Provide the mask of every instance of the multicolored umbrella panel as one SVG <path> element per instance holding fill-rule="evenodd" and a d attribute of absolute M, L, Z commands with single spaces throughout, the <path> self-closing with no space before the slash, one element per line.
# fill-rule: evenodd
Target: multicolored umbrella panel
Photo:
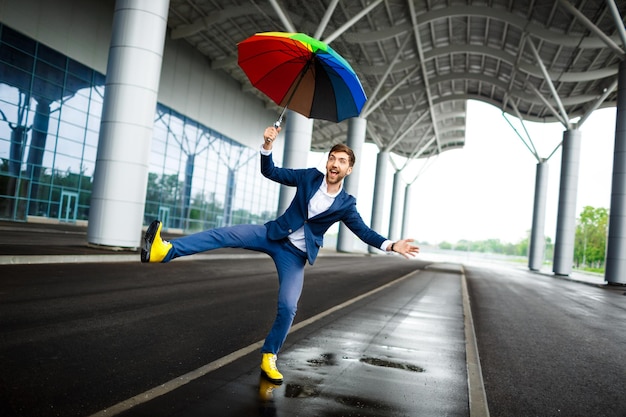
<path fill-rule="evenodd" d="M 338 122 L 348 118 L 358 116 L 367 99 L 360 81 L 349 63 L 329 46 L 322 42 L 302 33 L 266 32 L 255 34 L 238 44 L 238 63 L 253 85 L 280 106 L 284 108 L 278 123 L 282 122 L 282 118 L 286 107 L 307 117 Z"/>

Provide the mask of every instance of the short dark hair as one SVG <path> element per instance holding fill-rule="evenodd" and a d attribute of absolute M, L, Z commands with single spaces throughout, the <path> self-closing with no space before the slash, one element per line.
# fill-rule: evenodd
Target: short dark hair
<path fill-rule="evenodd" d="M 334 152 L 343 152 L 349 155 L 349 166 L 352 167 L 354 166 L 356 158 L 354 153 L 352 149 L 346 145 L 344 144 L 335 144 L 331 149 L 329 153 L 329 155 L 333 153 Z"/>

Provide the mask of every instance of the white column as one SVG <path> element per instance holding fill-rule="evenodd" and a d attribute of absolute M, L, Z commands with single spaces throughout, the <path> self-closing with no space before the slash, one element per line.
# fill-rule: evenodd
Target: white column
<path fill-rule="evenodd" d="M 605 278 L 609 284 L 626 284 L 626 61 L 620 61 L 619 72 L 616 125 L 613 166 L 612 186 L 610 208 L 608 242 L 606 257 Z"/>
<path fill-rule="evenodd" d="M 139 0 L 116 0 L 106 77 L 105 91 L 91 201 L 87 239 L 91 243 L 107 246 L 136 247 L 140 244 L 147 185 L 150 152 L 165 38 L 169 4 L 168 0 L 157 1 Z"/>
<path fill-rule="evenodd" d="M 569 130 L 563 133 L 563 144 L 558 208 L 557 229 L 556 228 L 553 272 L 557 275 L 563 275 L 567 276 L 571 273 L 574 256 L 574 249 L 576 225 L 576 206 L 578 182 L 580 159 L 581 134 L 579 130 Z"/>
<path fill-rule="evenodd" d="M 290 110 L 288 112 L 287 122 L 283 126 L 281 137 L 284 133 L 284 150 L 282 167 L 289 168 L 298 169 L 307 167 L 308 159 L 308 155 L 310 151 L 312 138 L 313 120 Z M 280 189 L 278 211 L 278 215 L 283 214 L 290 204 L 294 197 L 297 188 L 281 185 Z"/>
<path fill-rule="evenodd" d="M 397 171 L 394 175 L 393 190 L 390 213 L 389 228 L 388 238 L 394 241 L 401 239 L 402 214 L 403 206 L 404 189 L 401 175 L 401 171 Z"/>
<path fill-rule="evenodd" d="M 536 171 L 535 191 L 533 213 L 532 226 L 529 245 L 529 256 L 528 265 L 530 270 L 539 271 L 542 267 L 545 255 L 545 218 L 547 197 L 548 177 L 548 166 L 547 161 L 543 160 L 537 164 Z"/>
<path fill-rule="evenodd" d="M 361 164 L 359 159 L 362 154 L 362 150 L 366 135 L 367 120 L 359 117 L 348 119 L 347 145 L 354 151 L 356 158 L 356 163 L 353 168 L 351 173 L 344 181 L 344 188 L 347 193 L 352 195 L 358 199 L 358 189 L 360 174 L 360 170 Z M 336 250 L 342 252 L 352 252 L 354 244 L 356 238 L 352 232 L 342 223 L 340 223 Z"/>
<path fill-rule="evenodd" d="M 409 228 L 411 216 L 411 206 L 412 184 L 408 184 L 405 186 L 404 205 L 402 219 L 402 227 L 401 238 L 413 238 L 417 240 L 417 236 L 413 236 Z"/>
<path fill-rule="evenodd" d="M 373 196 L 371 228 L 380 233 L 382 229 L 385 192 L 387 174 L 389 163 L 389 152 L 383 151 L 377 155 L 376 175 L 375 179 Z M 368 248 L 371 253 L 377 253 L 378 251 L 372 248 Z"/>

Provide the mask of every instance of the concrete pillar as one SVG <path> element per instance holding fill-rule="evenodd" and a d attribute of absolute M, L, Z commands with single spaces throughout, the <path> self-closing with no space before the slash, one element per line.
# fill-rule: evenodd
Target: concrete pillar
<path fill-rule="evenodd" d="M 384 151 L 377 154 L 377 163 L 373 197 L 371 228 L 379 232 L 382 230 L 383 216 L 387 172 L 389 164 L 389 152 Z M 374 248 L 369 248 L 370 253 L 378 253 Z"/>
<path fill-rule="evenodd" d="M 362 154 L 362 150 L 366 135 L 367 120 L 358 117 L 348 119 L 347 145 L 351 148 L 355 154 L 356 158 L 356 162 L 351 173 L 344 181 L 344 189 L 347 193 L 352 195 L 358 199 L 358 190 L 361 162 L 360 164 L 359 159 Z M 336 250 L 340 252 L 352 252 L 355 239 L 354 234 L 341 222 L 339 228 Z"/>
<path fill-rule="evenodd" d="M 626 61 L 621 61 L 619 69 L 616 124 L 611 197 L 609 221 L 608 243 L 606 256 L 605 277 L 606 281 L 611 284 L 626 284 Z"/>
<path fill-rule="evenodd" d="M 549 167 L 546 160 L 542 160 L 537 164 L 536 171 L 536 176 L 532 226 L 529 245 L 529 261 L 528 265 L 530 270 L 539 271 L 542 267 L 545 255 L 545 219 L 546 209 Z"/>
<path fill-rule="evenodd" d="M 284 135 L 284 149 L 282 166 L 286 168 L 299 169 L 307 167 L 308 161 L 308 155 L 310 151 L 312 138 L 313 120 L 293 111 L 289 110 L 287 120 L 280 135 Z M 290 204 L 294 197 L 297 188 L 281 185 L 279 196 L 278 215 L 283 214 Z"/>
<path fill-rule="evenodd" d="M 581 134 L 579 130 L 568 130 L 563 134 L 562 157 L 559 196 L 557 226 L 555 240 L 553 271 L 556 275 L 563 275 L 567 276 L 571 273 L 573 264 L 576 223 L 576 206 L 580 157 Z"/>
<path fill-rule="evenodd" d="M 87 237 L 89 242 L 98 245 L 135 248 L 140 244 L 147 185 L 150 153 L 168 14 L 169 1 L 117 0 L 115 6 L 112 33 L 107 66 L 105 91 L 92 193 Z"/>
<path fill-rule="evenodd" d="M 401 175 L 401 171 L 397 171 L 394 175 L 392 200 L 391 203 L 388 238 L 394 241 L 401 239 L 401 229 L 404 189 Z"/>
<path fill-rule="evenodd" d="M 411 216 L 411 208 L 412 184 L 407 184 L 405 188 L 404 202 L 404 206 L 402 220 L 401 238 L 417 238 L 411 235 L 411 233 L 409 229 L 409 225 Z"/>

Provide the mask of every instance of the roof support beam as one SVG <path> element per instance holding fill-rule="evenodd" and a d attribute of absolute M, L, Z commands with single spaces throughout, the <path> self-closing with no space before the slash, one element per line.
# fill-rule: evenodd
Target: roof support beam
<path fill-rule="evenodd" d="M 577 126 L 580 127 L 586 120 L 590 116 L 592 112 L 599 108 L 599 107 L 613 91 L 617 88 L 618 84 L 618 80 L 616 78 L 609 87 L 605 88 L 603 93 L 592 105 L 589 109 L 587 109 L 585 113 L 577 123 Z"/>
<path fill-rule="evenodd" d="M 371 105 L 366 113 L 362 113 L 361 117 L 366 118 L 370 114 L 377 108 L 390 96 L 401 87 L 404 83 L 410 79 L 413 74 L 419 70 L 419 67 L 416 67 L 391 89 L 380 98 L 375 104 Z"/>
<path fill-rule="evenodd" d="M 384 1 L 382 0 L 376 0 L 369 5 L 339 28 L 333 33 L 323 40 L 324 43 L 328 44 L 340 36 L 347 30 L 351 27 L 363 17 L 376 7 Z M 277 0 L 270 0 L 274 2 Z"/>
<path fill-rule="evenodd" d="M 396 137 L 390 141 L 390 143 L 385 147 L 385 151 L 391 152 L 394 147 L 404 139 L 409 132 L 416 126 L 423 121 L 423 120 L 429 113 L 426 111 L 415 120 L 408 128 L 404 129 L 403 133 L 399 135 L 396 134 Z"/>
<path fill-rule="evenodd" d="M 563 119 L 563 118 L 559 113 L 552 105 L 534 85 L 530 84 L 528 84 L 533 91 L 536 95 L 541 101 L 551 112 L 564 126 L 568 126 L 568 121 Z"/>
<path fill-rule="evenodd" d="M 405 47 L 407 43 L 411 36 L 407 35 L 405 39 L 398 49 L 397 53 L 393 59 L 389 64 L 385 72 L 380 79 L 374 91 L 366 102 L 362 109 L 361 113 L 365 115 L 365 114 L 369 114 L 369 108 L 373 102 L 383 86 L 386 80 L 389 75 L 393 70 L 396 64 L 399 62 Z"/>
<path fill-rule="evenodd" d="M 409 158 L 407 158 L 407 162 L 413 159 L 416 159 L 420 157 L 433 143 L 436 139 L 436 137 L 432 136 L 430 140 L 425 144 L 422 147 L 421 142 L 416 146 L 415 150 L 416 151 L 411 154 Z"/>
<path fill-rule="evenodd" d="M 623 21 L 619 11 L 616 5 L 614 0 L 606 0 L 616 24 L 616 28 L 621 39 L 623 45 L 626 46 L 626 30 L 624 27 Z"/>
<path fill-rule="evenodd" d="M 545 66 L 536 48 L 532 39 L 528 37 L 527 43 L 530 47 L 540 68 L 547 83 L 556 102 L 562 117 L 563 123 L 568 130 L 571 128 L 568 116 L 562 102 Z"/>
<path fill-rule="evenodd" d="M 369 128 L 370 124 L 368 122 L 367 132 L 379 149 L 380 149 L 384 146 L 384 142 L 377 132 L 374 128 L 370 127 Z"/>
<path fill-rule="evenodd" d="M 513 109 L 519 120 L 526 135 L 527 139 L 530 144 L 530 147 L 526 141 L 513 126 L 506 116 L 506 114 L 503 110 L 503 116 L 510 126 L 516 132 L 518 136 L 535 157 L 538 163 L 541 159 L 524 122 L 524 120 L 520 112 L 518 107 L 514 101 L 509 100 L 509 104 Z"/>
<path fill-rule="evenodd" d="M 286 30 L 290 32 L 295 32 L 297 31 L 294 25 L 288 15 L 284 11 L 278 3 L 277 0 L 269 0 L 272 7 L 277 15 L 281 21 Z"/>
<path fill-rule="evenodd" d="M 415 6 L 413 0 L 408 0 L 407 3 L 408 3 L 413 32 L 416 41 L 416 45 L 420 63 L 420 68 L 422 72 L 422 77 L 425 89 L 425 93 L 427 98 L 431 120 L 437 145 L 438 152 L 441 152 L 441 144 L 439 139 L 439 135 L 437 127 L 437 123 L 432 96 L 430 90 L 429 80 L 424 61 L 424 54 L 419 31 L 419 27 L 416 16 Z"/>
<path fill-rule="evenodd" d="M 334 12 L 339 0 L 332 0 L 327 8 L 325 13 L 320 23 L 317 28 L 313 37 L 316 39 L 320 39 L 329 22 L 330 18 Z"/>
<path fill-rule="evenodd" d="M 608 47 L 612 49 L 623 59 L 626 57 L 626 55 L 623 50 L 609 37 L 592 22 L 577 9 L 566 0 L 558 0 L 561 5 L 572 14 L 579 20 L 591 31 L 603 41 Z M 613 2 L 612 0 L 606 0 L 610 7 Z M 623 24 L 620 19 L 619 25 L 616 26 L 622 26 L 622 32 L 623 30 Z M 612 7 L 615 7 L 614 3 Z"/>

